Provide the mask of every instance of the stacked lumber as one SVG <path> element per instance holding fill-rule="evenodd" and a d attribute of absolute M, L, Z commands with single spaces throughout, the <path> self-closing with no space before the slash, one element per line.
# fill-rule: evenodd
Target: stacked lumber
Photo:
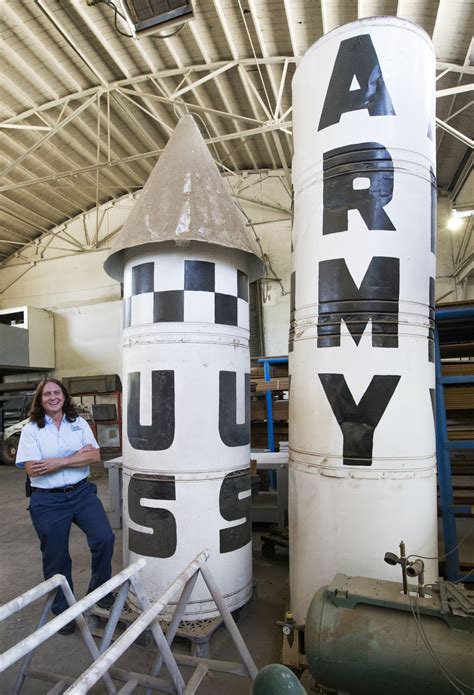
<path fill-rule="evenodd" d="M 474 440 L 474 383 L 470 384 L 449 384 L 444 387 L 444 395 L 447 418 L 448 430 L 448 437 L 452 440 Z M 442 370 L 443 376 L 474 376 L 474 362 L 452 362 L 442 364 Z"/>
<path fill-rule="evenodd" d="M 458 410 L 474 410 L 474 384 L 468 384 L 464 385 L 449 385 L 445 386 L 445 406 L 447 411 Z"/>
<path fill-rule="evenodd" d="M 454 320 L 437 321 L 437 325 L 442 359 L 442 374 L 449 377 L 462 376 L 474 376 L 474 323 L 471 318 L 458 318 Z M 474 384 L 447 384 L 444 388 L 444 395 L 449 439 L 474 441 Z M 451 467 L 453 475 L 460 475 L 467 476 L 474 475 L 474 449 L 451 450 Z M 440 305 L 435 308 L 440 309 L 451 307 L 462 309 L 472 307 L 472 301 Z"/>
<path fill-rule="evenodd" d="M 474 357 L 474 324 L 470 318 L 452 318 L 448 320 L 437 320 L 437 326 L 440 344 L 441 358 L 447 358 Z M 472 301 L 465 301 L 463 302 L 456 302 L 437 304 L 435 309 L 447 309 L 451 308 L 460 309 L 472 307 Z"/>
<path fill-rule="evenodd" d="M 474 362 L 469 362 L 442 362 L 442 372 L 443 376 L 470 376 L 474 375 Z"/>
<path fill-rule="evenodd" d="M 268 446 L 267 426 L 266 422 L 251 422 L 251 448 L 256 450 L 261 449 L 266 450 Z M 288 426 L 287 422 L 281 422 L 279 423 L 274 423 L 274 435 L 275 449 L 279 451 L 279 441 L 288 441 Z"/>

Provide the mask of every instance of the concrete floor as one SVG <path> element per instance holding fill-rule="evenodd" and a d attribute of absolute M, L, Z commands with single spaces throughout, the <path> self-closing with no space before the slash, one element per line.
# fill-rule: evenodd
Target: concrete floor
<path fill-rule="evenodd" d="M 38 540 L 31 523 L 24 494 L 23 473 L 12 467 L 0 466 L 0 549 L 1 553 L 0 602 L 4 603 L 42 582 L 41 558 Z M 238 627 L 258 667 L 279 661 L 282 643 L 281 631 L 275 624 L 284 614 L 288 590 L 288 552 L 279 548 L 274 559 L 270 561 L 262 559 L 260 535 L 267 526 L 259 525 L 254 529 L 253 564 L 256 592 L 253 600 L 239 612 Z M 90 656 L 78 631 L 70 636 L 55 635 L 37 650 L 32 663 L 33 667 L 76 676 L 85 670 L 91 662 Z M 0 653 L 34 631 L 43 604 L 41 600 L 24 609 L 0 625 Z M 83 535 L 75 526 L 72 531 L 70 545 L 72 558 L 75 595 L 78 599 L 85 594 L 89 579 L 90 555 Z M 239 695 L 250 692 L 250 681 L 239 677 L 216 674 L 205 678 L 197 692 L 210 695 Z M 133 647 L 120 659 L 119 666 L 149 674 L 155 653 L 143 647 Z M 224 628 L 219 628 L 210 640 L 210 658 L 238 661 L 238 655 Z M 52 684 L 27 677 L 21 695 L 37 695 L 48 692 Z M 8 695 L 11 691 L 18 664 L 0 676 L 0 695 Z M 105 471 L 93 477 L 106 510 L 109 506 L 107 479 Z M 116 548 L 114 558 L 114 573 L 122 570 L 122 532 L 116 530 Z M 188 645 L 181 640 L 176 649 L 189 653 Z M 97 685 L 92 692 L 106 692 L 102 685 Z M 186 681 L 191 671 L 184 669 L 183 674 Z"/>

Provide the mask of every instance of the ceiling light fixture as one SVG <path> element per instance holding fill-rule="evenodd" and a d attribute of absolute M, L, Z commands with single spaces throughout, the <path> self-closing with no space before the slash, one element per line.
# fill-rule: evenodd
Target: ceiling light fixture
<path fill-rule="evenodd" d="M 458 218 L 464 218 L 472 216 L 474 216 L 474 209 L 467 209 L 461 210 L 453 209 L 453 215 Z"/>
<path fill-rule="evenodd" d="M 114 12 L 114 26 L 118 33 L 128 38 L 139 38 L 152 34 L 157 38 L 163 39 L 170 38 L 178 34 L 188 21 L 194 18 L 193 6 L 191 0 L 114 0 L 86 0 L 88 6 L 103 4 L 111 8 Z M 119 16 L 130 33 L 126 33 L 117 25 Z M 167 33 L 162 32 L 170 28 L 173 30 Z"/>
<path fill-rule="evenodd" d="M 157 38 L 169 38 L 179 31 L 185 23 L 195 17 L 191 0 L 117 0 L 126 18 L 130 30 L 134 36 L 139 37 L 157 33 Z M 169 34 L 163 34 L 159 32 L 177 26 L 177 30 Z"/>
<path fill-rule="evenodd" d="M 463 220 L 461 216 L 457 215 L 455 210 L 453 210 L 453 212 L 449 218 L 447 224 L 447 226 L 448 230 L 453 231 L 457 231 L 461 228 L 463 224 Z"/>

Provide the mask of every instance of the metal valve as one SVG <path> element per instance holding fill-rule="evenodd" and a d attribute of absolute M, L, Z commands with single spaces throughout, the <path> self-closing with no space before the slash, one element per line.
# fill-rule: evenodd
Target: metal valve
<path fill-rule="evenodd" d="M 419 557 L 412 561 L 409 561 L 406 554 L 404 541 L 401 541 L 399 546 L 400 548 L 400 558 L 395 553 L 389 552 L 385 552 L 384 561 L 388 564 L 394 566 L 400 563 L 402 570 L 403 591 L 406 596 L 408 593 L 408 588 L 407 575 L 410 577 L 418 577 L 418 594 L 420 597 L 424 597 L 424 563 Z"/>
<path fill-rule="evenodd" d="M 283 633 L 287 638 L 291 648 L 294 638 L 294 631 L 296 627 L 296 624 L 293 618 L 293 614 L 288 611 L 285 615 L 285 621 L 277 621 L 277 625 L 281 627 Z"/>

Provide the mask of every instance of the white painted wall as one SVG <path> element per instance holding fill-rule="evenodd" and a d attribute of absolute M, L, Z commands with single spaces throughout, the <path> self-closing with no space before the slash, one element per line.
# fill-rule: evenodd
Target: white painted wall
<path fill-rule="evenodd" d="M 23 253 L 29 263 L 20 258 L 14 258 L 9 265 L 0 269 L 0 292 L 0 308 L 8 308 L 23 304 L 51 310 L 54 315 L 56 366 L 51 373 L 58 377 L 88 375 L 108 373 L 120 373 L 120 343 L 122 308 L 120 285 L 109 277 L 103 270 L 103 263 L 108 254 L 107 236 L 121 226 L 133 203 L 126 199 L 113 206 L 105 206 L 98 218 L 102 220 L 100 232 L 102 249 L 92 251 L 90 242 L 95 232 L 96 215 L 94 211 L 73 221 L 67 228 L 67 235 L 89 249 L 77 255 L 64 256 L 77 248 L 67 241 L 70 237 L 55 238 L 42 258 L 35 246 Z"/>
<path fill-rule="evenodd" d="M 22 254 L 28 258 L 28 264 L 18 257 L 0 269 L 0 308 L 29 305 L 54 311 L 55 323 L 56 377 L 121 372 L 121 339 L 122 309 L 120 286 L 103 271 L 103 263 L 108 254 L 111 238 L 120 228 L 133 204 L 133 200 L 126 198 L 103 207 L 98 216 L 93 212 L 70 223 L 66 233 L 89 249 L 77 255 L 65 257 L 74 247 L 73 242 L 55 238 L 42 260 L 35 245 Z M 288 325 L 289 320 L 291 199 L 279 176 L 261 174 L 228 178 L 228 183 L 245 213 L 245 220 L 251 231 L 250 222 L 273 271 L 267 266 L 264 284 L 264 336 L 267 356 L 287 354 Z M 445 229 L 451 206 L 447 198 L 440 198 L 438 205 L 438 261 L 436 298 L 448 301 L 474 298 L 474 272 L 459 286 L 453 274 L 456 258 L 468 220 L 457 233 Z M 99 231 L 99 250 L 92 249 L 97 219 L 101 223 Z M 474 253 L 474 237 L 467 254 Z M 281 282 L 275 281 L 274 274 Z"/>
<path fill-rule="evenodd" d="M 238 192 L 245 200 L 240 200 L 247 215 L 253 223 L 253 232 L 259 240 L 265 254 L 269 259 L 271 266 L 266 268 L 263 284 L 263 307 L 265 351 L 268 356 L 286 355 L 288 350 L 288 339 L 290 292 L 291 254 L 291 197 L 279 177 L 249 176 L 239 181 Z M 249 198 L 256 199 L 260 203 L 250 203 Z M 275 274 L 282 282 L 276 281 Z"/>
<path fill-rule="evenodd" d="M 474 239 L 473 218 L 465 218 L 460 228 L 454 231 L 448 229 L 448 221 L 451 214 L 451 202 L 447 196 L 440 196 L 438 200 L 437 243 L 437 261 L 436 300 L 444 302 L 459 301 L 474 299 Z"/>
<path fill-rule="evenodd" d="M 58 310 L 55 314 L 56 364 L 55 375 L 59 377 L 116 373 L 121 375 L 121 354 L 122 304 L 121 300 L 111 301 L 85 305 Z"/>

